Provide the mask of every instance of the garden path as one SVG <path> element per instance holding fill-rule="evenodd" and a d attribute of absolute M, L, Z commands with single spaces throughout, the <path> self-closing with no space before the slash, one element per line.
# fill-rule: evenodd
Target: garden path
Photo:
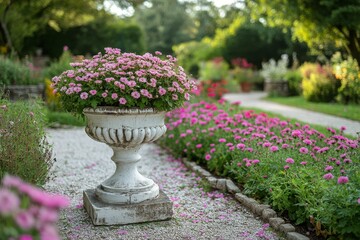
<path fill-rule="evenodd" d="M 321 125 L 327 127 L 331 127 L 339 129 L 343 126 L 347 128 L 344 132 L 347 134 L 354 136 L 357 136 L 357 132 L 360 132 L 360 122 L 346 119 L 321 113 L 311 111 L 287 106 L 274 103 L 261 99 L 266 97 L 267 93 L 263 92 L 251 92 L 249 93 L 231 93 L 223 95 L 225 99 L 231 102 L 241 101 L 241 106 L 257 108 L 266 111 L 271 112 L 282 115 L 285 117 L 293 118 L 311 124 L 316 124 Z"/>
<path fill-rule="evenodd" d="M 82 193 L 84 189 L 94 188 L 101 182 L 111 175 L 116 167 L 110 159 L 112 153 L 110 148 L 104 144 L 96 142 L 87 136 L 83 128 L 55 130 L 51 129 L 47 131 L 56 159 L 55 163 L 51 171 L 53 175 L 45 186 L 46 190 L 66 195 L 71 198 L 71 204 L 69 208 L 62 211 L 58 225 L 62 239 L 154 239 L 159 240 L 164 239 L 168 240 L 179 239 L 242 239 L 246 240 L 265 239 L 282 239 L 264 226 L 262 222 L 251 214 L 241 205 L 230 196 L 217 191 L 205 192 L 201 189 L 201 180 L 193 173 L 187 170 L 180 160 L 175 159 L 158 146 L 154 144 L 145 144 L 141 152 L 143 159 L 139 165 L 139 172 L 154 179 L 174 203 L 174 215 L 171 220 L 158 222 L 120 226 L 93 226 L 82 204 Z"/>

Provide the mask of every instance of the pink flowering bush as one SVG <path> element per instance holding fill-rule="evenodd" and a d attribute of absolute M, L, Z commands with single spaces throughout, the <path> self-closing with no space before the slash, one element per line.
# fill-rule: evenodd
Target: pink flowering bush
<path fill-rule="evenodd" d="M 230 177 L 242 187 L 243 192 L 265 203 L 271 204 L 273 208 L 286 215 L 297 224 L 305 223 L 312 224 L 317 233 L 326 236 L 335 236 L 344 239 L 360 239 L 360 233 L 360 174 L 359 170 L 360 158 L 360 150 L 359 139 L 349 139 L 343 135 L 344 127 L 339 131 L 329 128 L 327 133 L 320 132 L 307 125 L 270 117 L 263 113 L 258 114 L 250 110 L 243 110 L 237 105 L 224 103 L 216 104 L 202 101 L 194 104 L 188 104 L 184 107 L 167 114 L 167 137 L 162 139 L 162 144 L 170 147 L 175 155 L 184 156 L 206 167 L 211 171 L 220 176 Z"/>
<path fill-rule="evenodd" d="M 55 225 L 58 219 L 58 213 L 59 209 L 67 207 L 69 204 L 69 199 L 63 196 L 50 194 L 21 180 L 20 178 L 8 175 L 3 178 L 0 188 L 0 239 L 29 240 L 35 239 L 48 240 L 53 240 L 60 239 Z"/>
<path fill-rule="evenodd" d="M 190 93 L 196 86 L 193 80 L 188 79 L 182 67 L 176 65 L 176 59 L 170 55 L 164 60 L 149 53 L 142 55 L 137 55 L 133 53 L 122 53 L 119 49 L 111 48 L 105 48 L 105 54 L 99 53 L 91 59 L 86 59 L 80 62 L 70 64 L 73 68 L 52 79 L 54 91 L 58 94 L 63 105 L 66 110 L 81 113 L 83 109 L 87 107 L 106 106 L 116 106 L 120 108 L 153 108 L 159 111 L 167 111 L 181 106 L 186 101 L 190 99 Z M 159 51 L 155 55 L 162 55 Z"/>

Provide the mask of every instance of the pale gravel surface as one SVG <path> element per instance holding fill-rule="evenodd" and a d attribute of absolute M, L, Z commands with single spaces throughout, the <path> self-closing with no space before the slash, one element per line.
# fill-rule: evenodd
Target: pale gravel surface
<path fill-rule="evenodd" d="M 153 179 L 174 202 L 174 214 L 173 219 L 167 221 L 118 226 L 93 226 L 82 205 L 82 191 L 89 188 L 94 188 L 113 173 L 115 166 L 110 159 L 112 153 L 110 148 L 104 144 L 91 140 L 85 133 L 83 128 L 48 130 L 48 136 L 53 145 L 54 153 L 57 160 L 52 170 L 53 178 L 44 186 L 47 191 L 65 194 L 71 198 L 71 207 L 62 211 L 58 227 L 63 239 L 148 239 L 164 239 L 168 240 L 179 239 L 282 239 L 268 229 L 265 233 L 266 238 L 259 237 L 264 223 L 257 219 L 229 195 L 216 191 L 205 194 L 198 185 L 199 178 L 187 170 L 182 163 L 166 153 L 163 149 L 154 144 L 145 145 L 141 153 L 143 157 L 141 161 L 139 171 L 143 174 Z"/>

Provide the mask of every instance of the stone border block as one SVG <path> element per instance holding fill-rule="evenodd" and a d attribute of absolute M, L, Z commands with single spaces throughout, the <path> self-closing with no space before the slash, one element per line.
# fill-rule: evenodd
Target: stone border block
<path fill-rule="evenodd" d="M 217 181 L 216 188 L 222 191 L 226 191 L 227 190 L 226 185 L 226 179 L 218 179 Z"/>
<path fill-rule="evenodd" d="M 300 234 L 296 232 L 288 232 L 286 235 L 287 239 L 290 240 L 310 240 L 310 238 L 309 238 L 304 235 Z"/>
<path fill-rule="evenodd" d="M 276 218 L 270 218 L 269 220 L 270 226 L 274 228 L 275 230 L 279 230 L 280 225 L 285 223 L 284 219 L 275 217 Z"/>
<path fill-rule="evenodd" d="M 268 221 L 272 218 L 276 218 L 277 216 L 276 212 L 272 209 L 264 209 L 262 213 L 262 219 L 266 220 L 264 221 Z"/>
<path fill-rule="evenodd" d="M 229 192 L 234 194 L 235 193 L 240 193 L 240 189 L 235 185 L 233 181 L 229 180 L 226 180 L 226 187 Z"/>
<path fill-rule="evenodd" d="M 285 224 L 281 224 L 279 228 L 281 232 L 287 233 L 288 232 L 293 232 L 295 231 L 295 227 L 292 225 L 287 223 Z"/>

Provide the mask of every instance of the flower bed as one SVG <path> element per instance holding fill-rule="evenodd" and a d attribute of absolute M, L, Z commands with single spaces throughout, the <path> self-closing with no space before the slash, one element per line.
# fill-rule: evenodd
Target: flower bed
<path fill-rule="evenodd" d="M 230 105 L 220 101 L 221 105 L 204 102 L 187 105 L 183 108 L 168 113 L 168 133 L 162 144 L 171 147 L 175 154 L 185 156 L 205 166 L 211 171 L 218 175 L 231 177 L 238 182 L 243 188 L 244 193 L 270 204 L 275 209 L 285 214 L 297 224 L 306 223 L 312 224 L 318 235 L 328 236 L 332 235 L 349 239 L 356 239 L 360 237 L 360 186 L 359 159 L 360 153 L 359 140 L 348 139 L 342 135 L 343 128 L 341 133 L 329 128 L 329 133 L 321 133 L 307 125 L 295 124 L 275 118 L 270 118 L 265 114 L 257 114 L 252 111 L 243 111 L 236 105 Z"/>

